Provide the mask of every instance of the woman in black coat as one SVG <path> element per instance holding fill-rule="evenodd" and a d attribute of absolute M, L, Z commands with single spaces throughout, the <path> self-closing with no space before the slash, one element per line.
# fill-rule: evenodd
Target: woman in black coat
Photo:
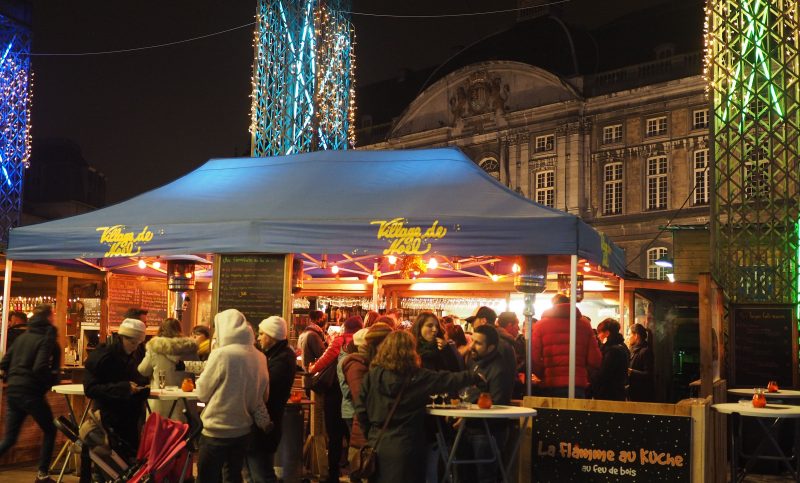
<path fill-rule="evenodd" d="M 598 338 L 606 341 L 600 346 L 603 357 L 600 369 L 592 386 L 594 397 L 596 399 L 619 401 L 624 401 L 626 397 L 625 387 L 627 379 L 628 367 L 630 354 L 623 337 L 620 333 L 620 323 L 613 319 L 607 318 L 600 322 L 597 328 Z"/>
<path fill-rule="evenodd" d="M 640 402 L 655 402 L 655 396 L 654 377 L 653 373 L 654 367 L 654 355 L 649 344 L 648 335 L 648 331 L 642 325 L 637 323 L 633 327 L 630 341 L 631 345 L 631 358 L 628 372 L 629 376 L 629 388 L 628 392 L 629 400 Z"/>
<path fill-rule="evenodd" d="M 111 442 L 113 448 L 119 453 L 127 457 L 135 457 L 139 443 L 139 425 L 149 393 L 148 380 L 140 375 L 137 369 L 139 361 L 135 356 L 136 350 L 144 340 L 144 324 L 138 320 L 126 319 L 120 327 L 119 333 L 113 334 L 109 340 L 90 353 L 85 365 L 84 384 L 85 395 L 92 400 L 95 409 L 100 411 L 101 421 L 106 430 L 112 433 Z"/>
<path fill-rule="evenodd" d="M 274 458 L 282 436 L 282 421 L 287 402 L 289 398 L 296 371 L 296 357 L 294 351 L 289 347 L 287 338 L 287 324 L 281 317 L 273 316 L 262 321 L 259 325 L 258 344 L 266 357 L 269 373 L 269 398 L 266 405 L 274 427 L 268 434 L 258 429 L 253 429 L 253 442 L 248 446 L 245 463 L 253 483 L 266 483 L 277 482 L 277 477 L 274 471 Z"/>
<path fill-rule="evenodd" d="M 403 391 L 400 401 L 377 448 L 377 472 L 369 482 L 425 482 L 426 445 L 419 443 L 425 439 L 425 408 L 431 394 L 447 391 L 455 392 L 480 380 L 479 374 L 467 371 L 455 372 L 433 371 L 421 368 L 414 337 L 407 332 L 398 331 L 390 334 L 380 346 L 367 374 L 363 381 L 359 395 L 354 402 L 356 416 L 367 437 L 369 444 L 373 447 L 391 408 L 398 395 Z"/>

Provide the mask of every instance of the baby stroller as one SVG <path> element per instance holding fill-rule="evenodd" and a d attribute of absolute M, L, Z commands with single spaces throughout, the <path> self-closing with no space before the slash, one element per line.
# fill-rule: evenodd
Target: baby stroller
<path fill-rule="evenodd" d="M 100 424 L 96 425 L 104 434 L 104 439 L 95 432 L 81 439 L 79 431 L 68 419 L 62 416 L 54 421 L 56 425 L 74 444 L 78 452 L 87 450 L 90 458 L 102 472 L 107 481 L 114 482 L 148 483 L 146 482 L 173 483 L 183 482 L 187 475 L 191 475 L 192 454 L 195 450 L 194 443 L 202 428 L 198 415 L 184 411 L 187 417 L 188 424 L 164 418 L 157 413 L 151 413 L 144 426 L 136 464 L 129 464 L 107 445 L 108 437 Z"/>

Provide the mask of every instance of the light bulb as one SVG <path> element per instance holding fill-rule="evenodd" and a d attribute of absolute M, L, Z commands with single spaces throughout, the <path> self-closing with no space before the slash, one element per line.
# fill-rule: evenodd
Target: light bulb
<path fill-rule="evenodd" d="M 367 281 L 370 285 L 371 284 L 374 282 L 375 278 L 371 273 L 369 276 L 368 274 Z"/>
<path fill-rule="evenodd" d="M 514 263 L 512 267 L 512 272 L 515 273 L 519 273 L 521 270 L 520 264 Z"/>
<path fill-rule="evenodd" d="M 591 271 L 591 267 L 589 263 L 586 263 L 583 268 L 584 273 L 585 272 L 587 272 Z"/>
<path fill-rule="evenodd" d="M 331 272 L 334 274 L 337 274 L 339 271 L 339 267 L 337 265 L 333 265 L 331 268 Z"/>
<path fill-rule="evenodd" d="M 498 281 L 500 277 L 496 274 L 492 274 L 491 277 L 491 278 L 493 282 L 497 282 Z"/>
<path fill-rule="evenodd" d="M 145 269 L 147 266 L 146 262 L 142 259 L 141 258 L 138 262 L 138 267 L 141 269 Z"/>
<path fill-rule="evenodd" d="M 193 277 L 193 272 L 189 272 L 185 273 L 185 278 L 189 279 Z"/>
<path fill-rule="evenodd" d="M 397 260 L 396 256 L 393 255 L 389 255 L 387 258 L 389 264 L 394 265 L 397 261 Z"/>
<path fill-rule="evenodd" d="M 436 258 L 435 257 L 431 257 L 428 263 L 428 268 L 432 270 L 437 268 L 438 266 L 438 262 Z"/>
<path fill-rule="evenodd" d="M 154 269 L 159 269 L 161 265 L 162 264 L 158 261 L 155 261 L 151 264 Z"/>

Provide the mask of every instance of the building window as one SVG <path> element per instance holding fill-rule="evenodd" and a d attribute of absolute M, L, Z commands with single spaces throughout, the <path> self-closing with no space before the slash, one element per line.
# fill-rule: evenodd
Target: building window
<path fill-rule="evenodd" d="M 535 139 L 535 152 L 539 153 L 540 152 L 552 151 L 554 148 L 554 135 L 546 135 L 544 136 L 537 136 Z"/>
<path fill-rule="evenodd" d="M 666 156 L 658 156 L 647 159 L 647 210 L 658 210 L 667 208 L 667 193 L 668 183 L 667 179 L 668 165 Z"/>
<path fill-rule="evenodd" d="M 759 199 L 768 197 L 769 193 L 769 188 L 770 168 L 769 161 L 764 158 L 759 160 L 753 160 L 745 162 L 744 167 L 744 194 L 746 199 Z"/>
<path fill-rule="evenodd" d="M 692 122 L 693 129 L 703 129 L 708 128 L 709 124 L 709 109 L 702 109 L 693 111 L 693 124 Z"/>
<path fill-rule="evenodd" d="M 659 247 L 657 248 L 652 248 L 647 250 L 647 278 L 650 279 L 662 280 L 666 279 L 668 268 L 658 266 L 655 262 L 660 259 L 666 257 L 668 252 L 666 248 Z"/>
<path fill-rule="evenodd" d="M 607 144 L 618 143 L 622 141 L 622 127 L 621 123 L 616 125 L 606 126 L 603 129 L 603 144 Z"/>
<path fill-rule="evenodd" d="M 500 167 L 499 163 L 494 157 L 488 157 L 483 159 L 479 162 L 479 166 L 486 172 L 492 176 L 496 179 L 500 180 Z"/>
<path fill-rule="evenodd" d="M 535 201 L 540 204 L 550 207 L 554 207 L 555 172 L 552 170 L 547 171 L 537 172 L 535 178 Z"/>
<path fill-rule="evenodd" d="M 693 155 L 694 177 L 694 192 L 693 197 L 695 205 L 701 205 L 708 204 L 709 200 L 709 180 L 708 149 L 694 151 Z"/>
<path fill-rule="evenodd" d="M 661 116 L 654 118 L 650 118 L 646 120 L 646 136 L 649 137 L 664 135 L 667 133 L 667 120 L 666 116 Z"/>
<path fill-rule="evenodd" d="M 622 203 L 623 183 L 622 179 L 623 171 L 623 167 L 621 162 L 615 162 L 604 165 L 604 195 L 603 213 L 606 215 L 622 214 Z"/>

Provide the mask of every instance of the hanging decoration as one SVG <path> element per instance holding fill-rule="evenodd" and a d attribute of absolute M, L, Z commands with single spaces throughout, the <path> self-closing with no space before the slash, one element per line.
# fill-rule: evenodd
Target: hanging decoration
<path fill-rule="evenodd" d="M 402 258 L 401 261 L 400 272 L 402 277 L 406 279 L 410 279 L 425 273 L 427 270 L 427 264 L 420 255 L 410 255 Z"/>

